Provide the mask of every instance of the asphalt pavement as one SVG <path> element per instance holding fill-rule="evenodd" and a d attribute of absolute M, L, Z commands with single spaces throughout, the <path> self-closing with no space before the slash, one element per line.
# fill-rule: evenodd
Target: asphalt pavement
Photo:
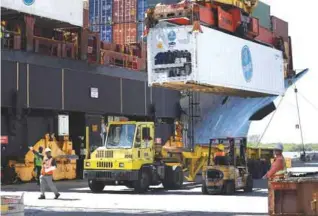
<path fill-rule="evenodd" d="M 25 216 L 50 216 L 57 215 L 61 216 L 104 215 L 124 216 L 129 215 L 148 215 L 152 216 L 163 215 L 175 216 L 218 215 L 222 216 L 233 215 L 241 216 L 246 215 L 267 215 L 267 183 L 263 180 L 254 180 L 254 191 L 251 193 L 246 193 L 239 191 L 234 195 L 230 196 L 220 195 L 203 195 L 201 192 L 201 186 L 197 184 L 187 184 L 183 189 L 167 191 L 160 186 L 151 188 L 146 194 L 135 194 L 132 190 L 122 186 L 106 186 L 102 194 L 91 194 L 86 181 L 78 180 L 73 181 L 61 181 L 55 182 L 61 194 L 59 200 L 54 200 L 54 194 L 49 191 L 46 195 L 47 200 L 38 200 L 39 192 L 39 187 L 34 183 L 29 183 L 17 185 L 11 185 L 3 186 L 1 194 L 24 194 Z"/>

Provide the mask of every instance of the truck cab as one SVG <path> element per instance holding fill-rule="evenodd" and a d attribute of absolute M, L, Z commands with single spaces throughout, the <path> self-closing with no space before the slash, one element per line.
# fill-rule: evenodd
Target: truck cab
<path fill-rule="evenodd" d="M 178 171 L 173 173 L 173 174 L 177 173 L 180 178 L 182 174 L 182 181 L 178 180 L 178 185 L 182 185 L 183 175 L 181 165 L 177 164 L 170 164 L 165 162 L 161 157 L 156 156 L 160 154 L 154 146 L 155 134 L 155 127 L 153 122 L 122 121 L 124 122 L 110 122 L 108 126 L 107 138 L 105 140 L 105 145 L 97 149 L 91 153 L 90 158 L 84 161 L 84 178 L 88 180 L 89 186 L 92 192 L 101 192 L 106 185 L 124 185 L 129 188 L 133 188 L 137 192 L 145 192 L 150 185 L 157 185 L 161 183 L 167 185 L 171 179 L 167 179 L 169 171 Z M 175 175 L 169 175 L 170 178 Z"/>

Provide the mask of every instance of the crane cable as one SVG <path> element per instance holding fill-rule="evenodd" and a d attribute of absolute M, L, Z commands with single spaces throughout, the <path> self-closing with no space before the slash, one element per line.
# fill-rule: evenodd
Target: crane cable
<path fill-rule="evenodd" d="M 268 129 L 270 125 L 270 124 L 272 121 L 276 113 L 284 98 L 284 95 L 283 95 L 280 100 L 274 112 L 265 128 L 262 134 L 257 143 L 256 147 L 258 147 L 261 142 L 261 141 Z"/>
<path fill-rule="evenodd" d="M 303 147 L 303 152 L 305 156 L 305 148 L 303 138 L 303 133 L 301 124 L 300 113 L 298 99 L 298 94 L 297 96 L 298 90 L 295 84 L 294 85 L 294 90 L 295 94 L 296 102 L 298 117 L 298 121 L 300 132 L 302 145 Z"/>

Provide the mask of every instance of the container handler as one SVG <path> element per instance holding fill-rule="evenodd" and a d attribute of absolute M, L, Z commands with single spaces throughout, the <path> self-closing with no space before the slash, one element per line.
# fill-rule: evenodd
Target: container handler
<path fill-rule="evenodd" d="M 124 185 L 130 188 L 134 188 L 135 192 L 139 193 L 143 193 L 147 191 L 150 185 L 158 185 L 162 183 L 165 189 L 179 189 L 183 184 L 183 171 L 181 162 L 174 158 L 165 157 L 161 154 L 162 148 L 159 139 L 155 139 L 155 129 L 154 122 L 145 122 L 126 121 L 122 122 L 109 122 L 108 131 L 105 146 L 97 149 L 92 153 L 90 159 L 84 160 L 84 178 L 88 179 L 88 184 L 91 191 L 96 193 L 102 191 L 106 185 Z"/>
<path fill-rule="evenodd" d="M 253 188 L 253 179 L 251 175 L 248 170 L 247 164 L 246 151 L 246 139 L 242 138 L 227 138 L 223 139 L 210 139 L 209 150 L 213 147 L 218 147 L 220 145 L 224 146 L 224 155 L 217 154 L 213 155 L 214 157 L 211 156 L 212 151 L 209 151 L 208 164 L 203 168 L 202 177 L 202 194 L 213 194 L 220 193 L 229 195 L 234 194 L 236 190 L 242 189 L 246 192 L 252 192 Z"/>

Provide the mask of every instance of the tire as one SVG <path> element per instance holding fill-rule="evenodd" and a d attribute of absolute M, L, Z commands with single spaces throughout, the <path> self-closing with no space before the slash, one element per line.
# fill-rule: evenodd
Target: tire
<path fill-rule="evenodd" d="M 140 172 L 140 174 L 138 180 L 134 182 L 134 191 L 137 193 L 143 193 L 147 192 L 148 189 L 150 185 L 150 176 L 146 169 L 142 169 Z"/>
<path fill-rule="evenodd" d="M 105 186 L 105 183 L 99 181 L 93 180 L 89 180 L 88 183 L 90 190 L 94 193 L 101 193 L 103 190 Z"/>
<path fill-rule="evenodd" d="M 180 189 L 182 187 L 183 183 L 184 175 L 183 177 L 183 172 L 181 168 L 182 167 L 177 167 L 174 171 L 172 167 L 166 166 L 165 178 L 163 182 L 162 183 L 164 187 L 164 189 L 169 190 L 169 189 L 172 190 Z"/>
<path fill-rule="evenodd" d="M 127 182 L 125 185 L 127 188 L 132 189 L 134 188 L 133 182 Z"/>
<path fill-rule="evenodd" d="M 227 195 L 233 195 L 235 192 L 235 185 L 234 181 L 227 181 L 224 186 L 224 193 Z"/>
<path fill-rule="evenodd" d="M 202 194 L 207 195 L 209 194 L 207 189 L 205 181 L 203 181 L 202 184 L 201 188 Z"/>
<path fill-rule="evenodd" d="M 246 183 L 246 185 L 244 189 L 244 192 L 253 192 L 253 179 L 251 175 L 250 174 L 247 178 Z"/>

